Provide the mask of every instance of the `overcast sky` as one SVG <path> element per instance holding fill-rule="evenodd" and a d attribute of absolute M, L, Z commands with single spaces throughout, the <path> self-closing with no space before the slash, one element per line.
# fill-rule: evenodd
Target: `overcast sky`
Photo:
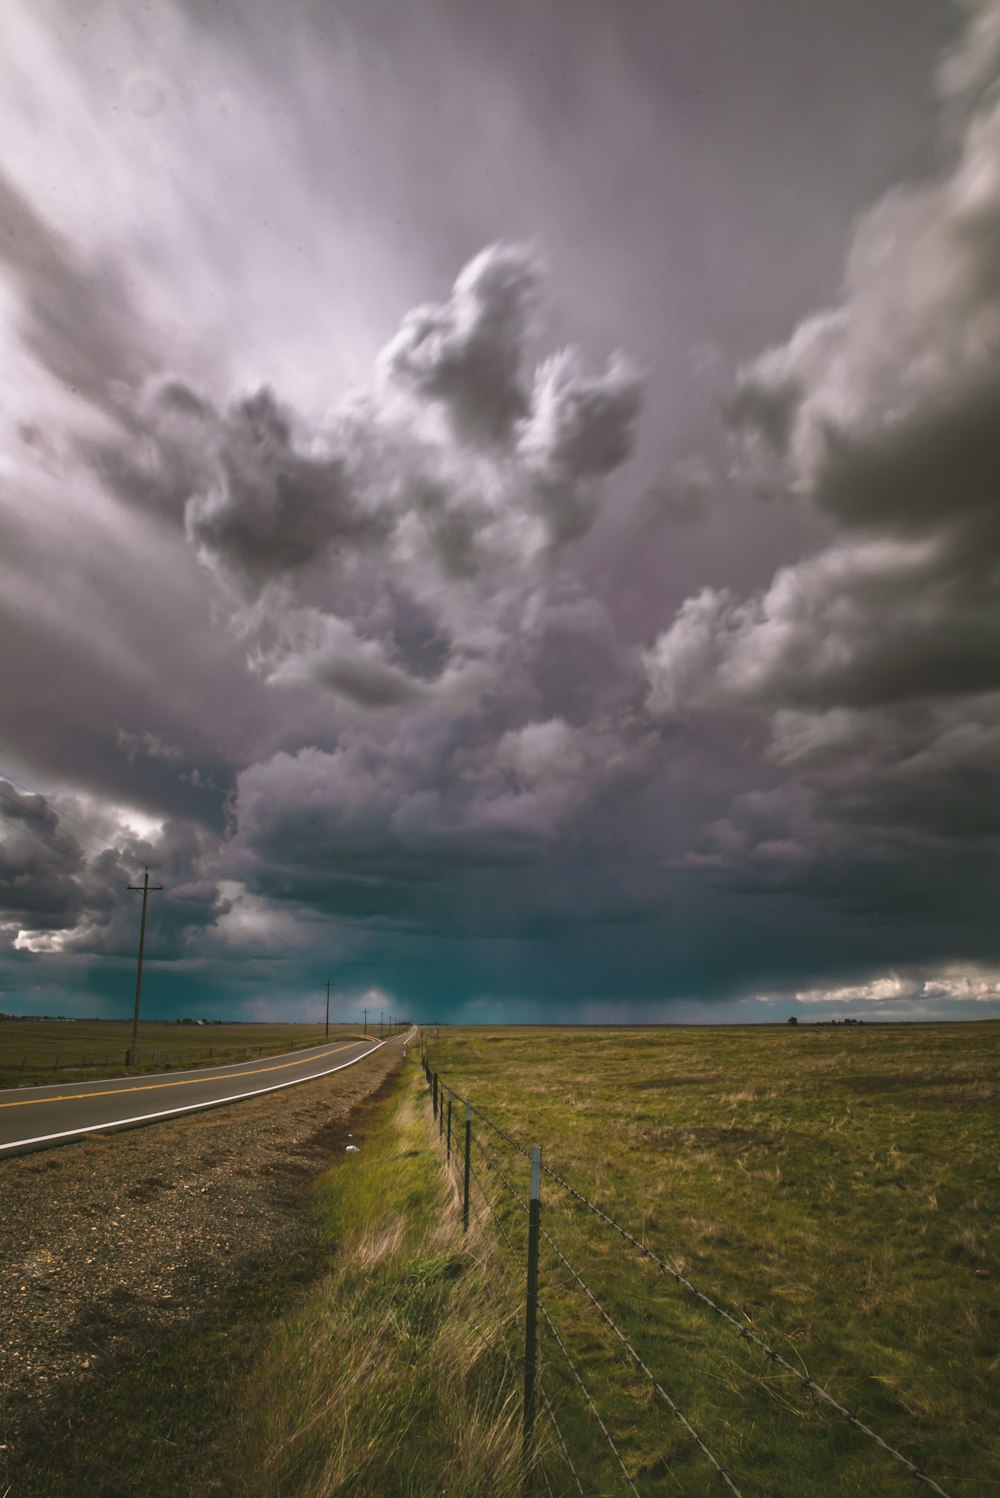
<path fill-rule="evenodd" d="M 876 6 L 815 0 L 413 0 L 11 1 L 0 10 L 0 1010 L 124 1015 L 131 1007 L 143 864 L 166 889 L 150 897 L 145 1013 L 298 1019 L 321 1013 L 328 976 L 345 1016 L 375 1006 L 417 1018 L 479 1021 L 996 1017 L 1000 1007 L 1000 0 L 881 0 Z"/>

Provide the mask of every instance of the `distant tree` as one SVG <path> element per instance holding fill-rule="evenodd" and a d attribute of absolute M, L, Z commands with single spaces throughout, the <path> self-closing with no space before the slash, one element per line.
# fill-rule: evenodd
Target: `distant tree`
<path fill-rule="evenodd" d="M 790 1025 L 798 1025 L 798 1017 L 793 1015 L 788 1018 L 787 1023 Z"/>

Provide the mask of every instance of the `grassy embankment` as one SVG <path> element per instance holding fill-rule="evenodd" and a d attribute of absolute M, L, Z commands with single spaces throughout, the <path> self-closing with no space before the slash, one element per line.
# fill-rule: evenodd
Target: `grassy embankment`
<path fill-rule="evenodd" d="M 429 1050 L 442 1077 L 527 1143 L 541 1143 L 547 1163 L 711 1295 L 746 1314 L 747 1323 L 959 1498 L 985 1498 L 1000 1492 L 1000 1446 L 996 1418 L 1000 1379 L 1000 1218 L 996 1164 L 1000 1151 L 1000 1024 L 974 1026 L 741 1028 L 640 1031 L 443 1030 Z M 918 1491 L 908 1473 L 672 1283 L 551 1181 L 543 1177 L 543 1221 L 748 1498 L 842 1498 Z M 724 1487 L 543 1242 L 541 1293 L 583 1369 L 640 1494 L 719 1495 Z M 627 1491 L 548 1338 L 543 1336 L 543 1370 L 590 1494 Z M 516 1187 L 526 1194 L 527 1162 L 480 1126 L 481 1140 Z M 476 1167 L 497 1203 L 506 1196 L 494 1171 L 475 1153 Z M 500 1207 L 519 1252 L 525 1240 L 523 1213 Z"/>
<path fill-rule="evenodd" d="M 94 1498 L 176 1498 L 224 1494 L 228 1498 L 389 1498 L 511 1498 L 520 1493 L 518 1378 L 508 1363 L 505 1318 L 476 1232 L 465 1239 L 429 1124 L 418 1065 L 412 1053 L 401 1084 L 353 1123 L 363 1146 L 317 1180 L 302 1207 L 308 1218 L 300 1253 L 242 1288 L 211 1324 L 189 1333 L 157 1338 L 61 1404 L 62 1429 L 39 1433 L 28 1469 L 14 1488 L 19 1498 L 47 1498 L 55 1492 L 86 1492 Z"/>
<path fill-rule="evenodd" d="M 191 1026 L 142 1021 L 139 1028 L 139 1066 L 126 1068 L 125 1057 L 131 1042 L 131 1023 L 124 1021 L 42 1021 L 0 1020 L 0 1088 L 36 1084 L 73 1077 L 81 1079 L 213 1065 L 322 1044 L 325 1038 L 324 1025 L 287 1023 Z M 330 1024 L 330 1042 L 362 1036 L 361 1026 Z"/>

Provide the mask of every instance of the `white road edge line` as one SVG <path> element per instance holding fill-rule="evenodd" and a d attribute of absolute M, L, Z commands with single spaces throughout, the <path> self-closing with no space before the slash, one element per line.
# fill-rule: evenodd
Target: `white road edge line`
<path fill-rule="evenodd" d="M 195 1111 L 200 1111 L 297 1085 L 323 1077 L 356 1064 L 387 1043 L 381 1040 L 361 1055 L 352 1060 L 320 1072 L 219 1099 L 210 1100 L 134 1117 L 107 1121 L 97 1124 L 16 1141 L 0 1144 L 0 1153 L 38 1144 L 76 1137 L 92 1132 L 99 1132 L 136 1125 Z"/>

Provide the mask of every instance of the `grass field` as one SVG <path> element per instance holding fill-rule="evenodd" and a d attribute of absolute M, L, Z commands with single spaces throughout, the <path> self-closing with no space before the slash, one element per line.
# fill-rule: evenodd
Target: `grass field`
<path fill-rule="evenodd" d="M 776 1027 L 646 1030 L 444 1029 L 427 1043 L 431 1064 L 460 1096 L 468 1094 L 514 1137 L 543 1146 L 543 1158 L 565 1179 L 770 1342 L 956 1498 L 987 1498 L 1000 1492 L 1000 1298 L 996 1284 L 1000 1258 L 1000 1024 L 945 1026 Z M 550 1179 L 543 1176 L 542 1222 L 747 1498 L 837 1498 L 930 1491 L 646 1260 Z M 540 1295 L 574 1356 L 639 1494 L 717 1495 L 728 1489 L 543 1241 Z M 630 1491 L 605 1440 L 543 1327 L 542 1371 L 589 1495 Z M 526 1195 L 527 1161 L 478 1121 L 475 1129 L 493 1164 L 476 1147 L 472 1160 L 521 1258 L 525 1215 L 508 1197 L 499 1172 Z M 496 1230 L 496 1254 L 514 1294 L 523 1296 L 523 1276 Z M 566 1473 L 553 1479 L 557 1491 L 577 1491 Z"/>
<path fill-rule="evenodd" d="M 313 1192 L 314 1209 L 334 1255 L 330 1271 L 273 1336 L 243 1398 L 243 1428 L 230 1490 L 244 1498 L 330 1498 L 520 1498 L 522 1490 L 518 1367 L 508 1362 L 504 1331 L 506 1311 L 478 1233 L 463 1236 L 428 1126 L 419 1070 L 412 1055 L 400 1087 L 386 1103 L 359 1156 L 323 1176 Z"/>
<path fill-rule="evenodd" d="M 507 1360 L 501 1304 L 479 1236 L 463 1237 L 422 1104 L 422 1075 L 411 1052 L 410 1065 L 389 1094 L 367 1102 L 351 1120 L 363 1145 L 313 1182 L 301 1202 L 303 1228 L 293 1259 L 279 1259 L 233 1291 L 212 1317 L 164 1335 L 148 1334 L 148 1344 L 128 1357 L 110 1359 L 100 1380 L 65 1392 L 55 1429 L 35 1432 L 11 1498 L 83 1493 L 99 1498 L 211 1498 L 332 1498 L 521 1498 L 518 1380 Z"/>
<path fill-rule="evenodd" d="M 150 1072 L 244 1060 L 250 1056 L 267 1055 L 323 1043 L 326 1033 L 323 1024 L 296 1024 L 180 1025 L 151 1021 L 139 1023 L 138 1067 L 126 1068 L 125 1060 L 131 1041 L 131 1023 L 123 1021 L 34 1021 L 13 1019 L 0 1021 L 0 1088 L 37 1084 L 71 1075 L 77 1078 L 111 1076 L 134 1070 Z M 330 1024 L 330 1040 L 362 1035 L 361 1026 Z M 369 1033 L 378 1034 L 378 1026 L 369 1026 Z"/>

